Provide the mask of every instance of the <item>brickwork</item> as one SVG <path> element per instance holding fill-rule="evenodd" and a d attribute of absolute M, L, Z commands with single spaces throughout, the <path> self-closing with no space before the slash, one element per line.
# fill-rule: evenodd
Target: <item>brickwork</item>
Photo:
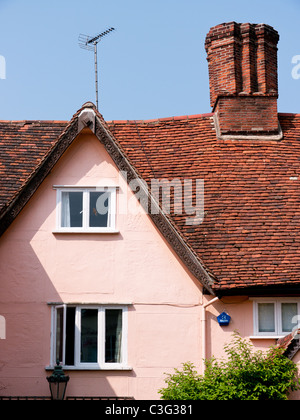
<path fill-rule="evenodd" d="M 277 45 L 279 38 L 278 33 L 270 26 L 263 24 L 256 24 L 231 22 L 219 25 L 211 29 L 206 38 L 205 45 L 209 67 L 211 105 L 218 116 L 221 134 L 239 134 L 243 135 L 248 133 L 269 134 L 278 133 L 277 101 L 278 95 L 277 57 Z"/>
<path fill-rule="evenodd" d="M 267 96 L 235 96 L 231 97 L 219 97 L 217 109 L 220 127 L 223 135 L 234 133 L 238 133 L 242 135 L 259 133 L 265 135 L 278 133 L 277 101 L 277 97 Z"/>

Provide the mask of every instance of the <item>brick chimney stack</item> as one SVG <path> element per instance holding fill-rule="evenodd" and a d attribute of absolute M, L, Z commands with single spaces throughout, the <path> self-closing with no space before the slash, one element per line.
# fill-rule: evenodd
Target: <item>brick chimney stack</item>
<path fill-rule="evenodd" d="M 219 136 L 241 136 L 245 135 L 266 136 L 279 134 L 279 127 L 277 111 L 278 88 L 277 65 L 277 44 L 279 40 L 279 35 L 272 27 L 264 24 L 256 24 L 229 22 L 211 28 L 206 38 L 205 45 L 209 68 L 211 105 L 217 117 L 218 131 Z"/>

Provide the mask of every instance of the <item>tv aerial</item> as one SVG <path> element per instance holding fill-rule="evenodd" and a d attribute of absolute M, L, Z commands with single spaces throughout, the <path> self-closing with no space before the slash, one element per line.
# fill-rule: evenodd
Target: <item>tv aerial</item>
<path fill-rule="evenodd" d="M 116 29 L 112 27 L 93 37 L 87 35 L 81 34 L 80 34 L 78 39 L 79 43 L 79 46 L 84 49 L 91 51 L 94 51 L 95 73 L 95 78 L 96 98 L 96 106 L 98 111 L 99 102 L 98 93 L 98 71 L 97 50 L 97 46 L 101 39 Z"/>

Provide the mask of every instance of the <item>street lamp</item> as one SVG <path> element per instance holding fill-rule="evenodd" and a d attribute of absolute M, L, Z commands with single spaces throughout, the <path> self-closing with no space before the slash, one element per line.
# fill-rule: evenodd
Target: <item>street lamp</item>
<path fill-rule="evenodd" d="M 47 377 L 47 382 L 48 380 L 51 394 L 51 399 L 54 400 L 64 400 L 66 390 L 68 382 L 70 378 L 64 374 L 64 373 L 59 361 L 57 361 L 57 363 L 51 376 Z"/>

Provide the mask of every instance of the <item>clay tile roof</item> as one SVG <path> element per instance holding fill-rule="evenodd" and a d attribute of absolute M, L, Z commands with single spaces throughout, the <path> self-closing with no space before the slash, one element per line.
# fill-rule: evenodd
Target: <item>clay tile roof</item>
<path fill-rule="evenodd" d="M 296 328 L 293 332 L 277 340 L 276 346 L 284 351 L 284 355 L 290 359 L 292 359 L 299 350 L 300 348 L 300 330 Z"/>
<path fill-rule="evenodd" d="M 266 286 L 273 286 L 300 285 L 300 115 L 284 114 L 280 115 L 280 122 L 284 135 L 283 141 L 253 140 L 217 140 L 213 126 L 211 114 L 165 120 L 109 123 L 111 131 L 123 148 L 143 178 L 149 181 L 151 177 L 173 179 L 177 177 L 181 178 L 204 179 L 205 191 L 205 217 L 202 225 L 190 227 L 185 224 L 185 216 L 172 216 L 173 221 L 193 250 L 197 252 L 207 270 L 216 279 L 214 287 L 217 292 L 225 289 L 238 291 L 247 288 L 260 288 Z"/>
<path fill-rule="evenodd" d="M 188 246 L 199 258 L 213 280 L 215 293 L 242 293 L 246 289 L 254 290 L 269 287 L 295 287 L 300 288 L 300 196 L 300 115 L 290 114 L 278 115 L 284 136 L 282 141 L 258 140 L 217 140 L 211 113 L 146 121 L 100 121 L 110 132 L 138 174 L 150 184 L 152 178 L 204 180 L 205 192 L 204 220 L 202 224 L 193 226 L 186 225 L 186 215 L 170 215 L 171 221 Z M 52 148 L 56 145 L 70 123 L 53 121 L 9 122 L 1 121 L 0 126 L 0 215 L 20 191 Z"/>
<path fill-rule="evenodd" d="M 31 174 L 37 167 L 54 144 L 66 126 L 68 122 L 56 121 L 0 121 L 0 215 L 3 210 L 14 198 L 19 192 L 27 181 Z"/>

